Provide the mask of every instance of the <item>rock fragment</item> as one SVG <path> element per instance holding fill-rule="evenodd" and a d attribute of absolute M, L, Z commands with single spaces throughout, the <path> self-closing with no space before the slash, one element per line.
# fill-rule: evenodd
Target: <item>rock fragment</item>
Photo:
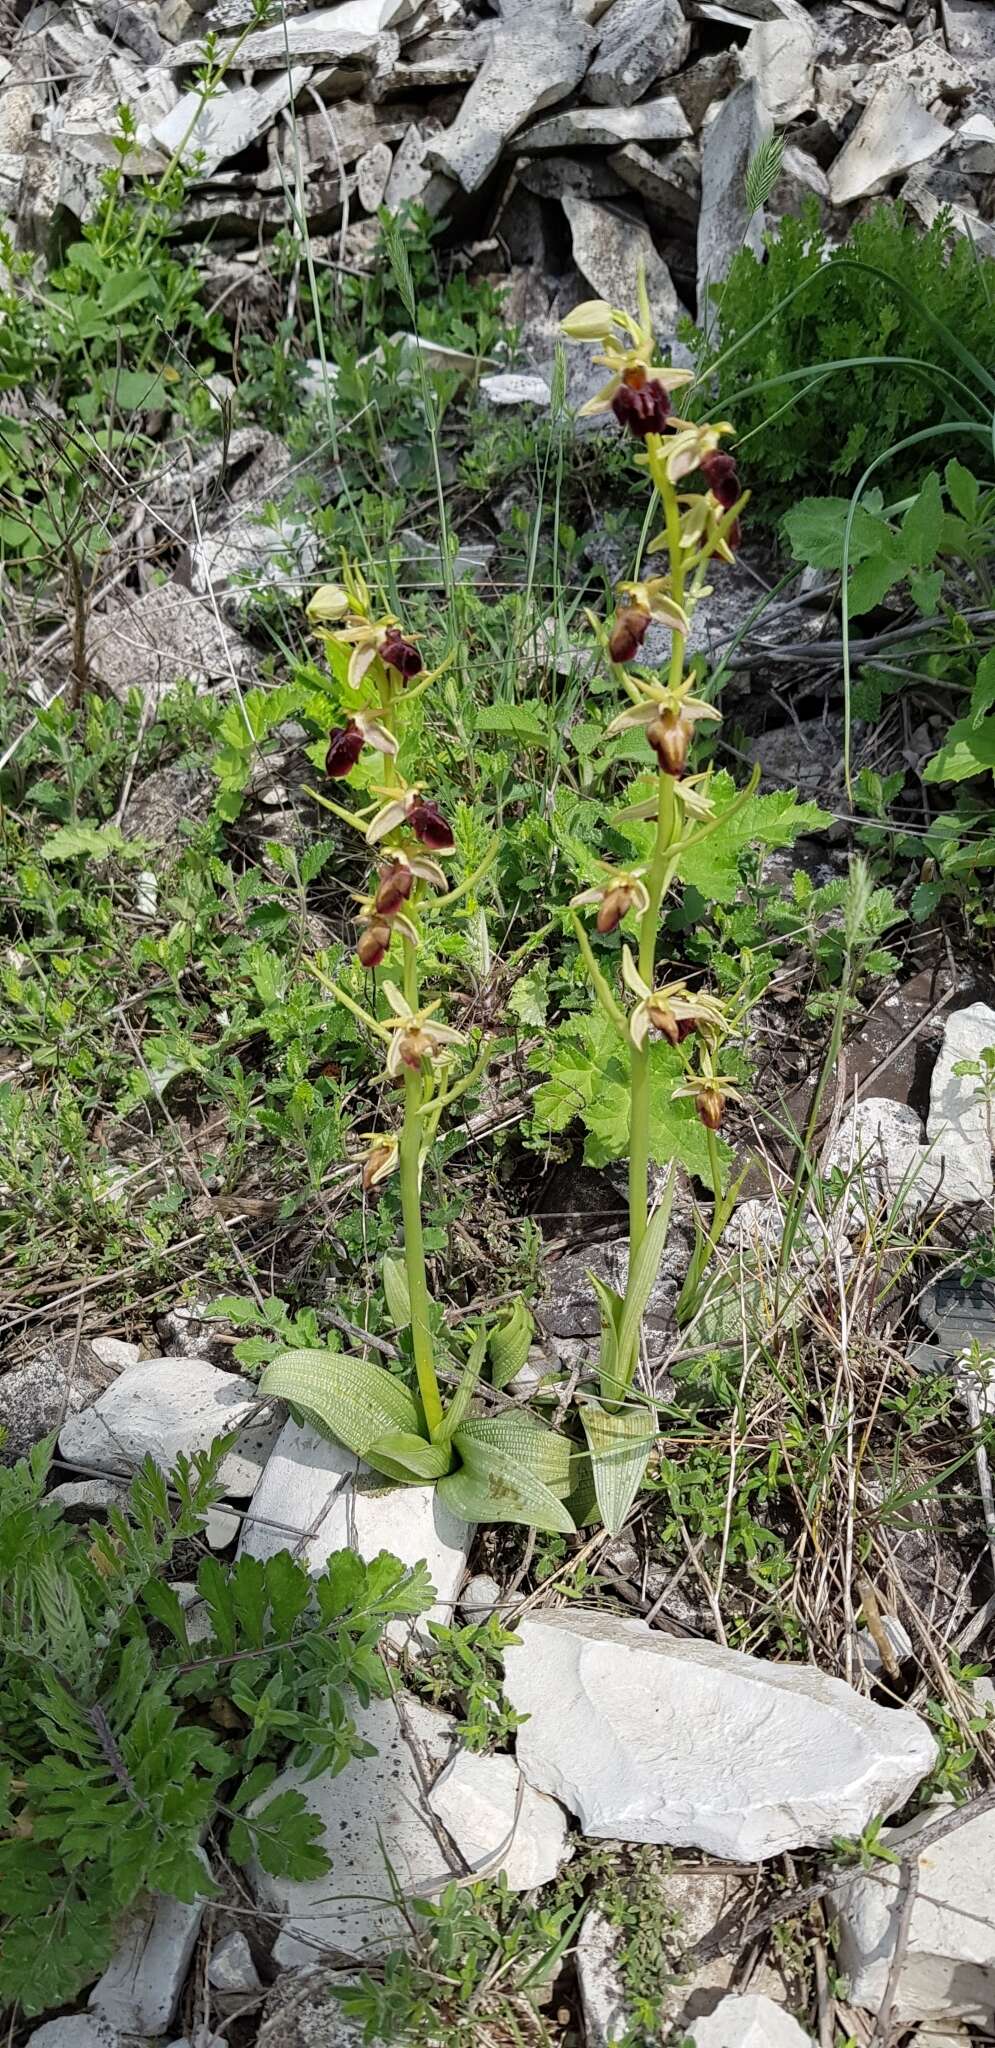
<path fill-rule="evenodd" d="M 682 65 L 690 49 L 691 29 L 680 0 L 615 0 L 602 25 L 598 49 L 584 81 L 584 96 L 597 103 L 613 106 L 628 106 L 641 98 L 658 78 L 671 75 Z"/>
<path fill-rule="evenodd" d="M 950 131 L 925 109 L 914 89 L 905 83 L 887 83 L 880 86 L 865 109 L 858 124 L 829 169 L 830 195 L 834 205 L 843 205 L 884 190 L 893 177 L 931 158 L 950 144 Z"/>
<path fill-rule="evenodd" d="M 980 1064 L 983 1051 L 995 1047 L 995 1010 L 981 1001 L 947 1016 L 941 1049 L 931 1079 L 927 1134 L 939 1180 L 939 1198 L 947 1202 L 991 1203 L 993 1189 L 992 1126 L 977 1076 L 957 1074 L 956 1067 L 966 1061 Z"/>
<path fill-rule="evenodd" d="M 657 252 L 648 228 L 639 221 L 631 220 L 573 194 L 564 194 L 562 202 L 571 230 L 574 262 L 594 295 L 618 306 L 636 306 L 640 262 L 643 266 L 656 337 L 663 341 L 673 336 L 681 308 L 669 270 Z"/>
<path fill-rule="evenodd" d="M 76 2013 L 64 2015 L 46 2023 L 33 2031 L 26 2041 L 25 2048 L 122 2048 L 119 2033 L 99 2014 Z"/>
<path fill-rule="evenodd" d="M 147 1360 L 124 1370 L 92 1405 L 66 1420 L 59 1435 L 60 1452 L 68 1462 L 126 1473 L 136 1469 L 148 1455 L 164 1470 L 170 1470 L 179 1455 L 209 1448 L 214 1439 L 248 1422 L 260 1401 L 252 1384 L 238 1375 L 223 1372 L 196 1359 L 162 1358 Z M 251 1440 L 229 1452 L 220 1467 L 221 1484 L 237 1497 L 249 1495 L 257 1484 L 266 1452 L 265 1435 L 257 1428 Z"/>
<path fill-rule="evenodd" d="M 503 1872 L 510 1890 L 524 1891 L 553 1880 L 569 1854 L 566 1815 L 557 1801 L 525 1784 L 514 1758 L 503 1755 L 479 1755 L 460 1749 L 429 1791 L 429 1804 L 457 1846 L 469 1869 L 483 1877 Z"/>
<path fill-rule="evenodd" d="M 333 1552 L 350 1546 L 368 1561 L 384 1550 L 411 1566 L 424 1560 L 437 1595 L 427 1619 L 448 1623 L 466 1562 L 471 1530 L 442 1506 L 433 1487 L 393 1486 L 332 1441 L 292 1421 L 286 1423 L 269 1458 L 244 1525 L 239 1553 L 265 1558 L 286 1547 L 302 1558 L 311 1572 L 320 1572 Z M 392 1641 L 406 1641 L 412 1625 L 398 1620 L 387 1629 Z"/>
<path fill-rule="evenodd" d="M 525 152 L 582 148 L 616 147 L 625 142 L 663 142 L 680 140 L 689 136 L 690 126 L 679 101 L 674 94 L 666 94 L 640 104 L 592 108 L 580 107 L 566 110 L 530 127 L 519 137 L 519 147 Z"/>
<path fill-rule="evenodd" d="M 931 1844 L 918 1860 L 919 1877 L 896 1994 L 893 2020 L 899 2025 L 919 2019 L 962 2018 L 983 2027 L 990 2024 L 995 1966 L 995 1908 L 991 1881 L 995 1866 L 995 1813 L 984 1813 Z M 862 1873 L 836 1895 L 835 1908 L 839 1921 L 839 1961 L 850 1981 L 852 2002 L 878 2011 L 886 1989 L 897 1936 L 899 1868 L 882 1862 L 872 1873 Z M 891 1849 L 912 1844 L 923 1827 L 943 1816 L 943 1806 L 930 1808 L 905 1826 L 887 1831 L 884 1840 Z"/>
<path fill-rule="evenodd" d="M 253 1961 L 251 1948 L 245 1935 L 237 1928 L 225 1935 L 213 1948 L 207 1970 L 208 1983 L 214 1990 L 231 1995 L 256 1993 L 263 1987 Z"/>
<path fill-rule="evenodd" d="M 633 140 L 608 158 L 609 167 L 643 199 L 648 211 L 672 228 L 675 221 L 692 228 L 697 223 L 701 193 L 700 155 L 695 144 L 685 142 L 661 155 L 654 154 Z"/>
<path fill-rule="evenodd" d="M 479 388 L 482 395 L 493 405 L 500 408 L 527 404 L 547 407 L 551 401 L 550 385 L 543 377 L 521 373 L 497 373 L 483 376 L 480 380 Z"/>
<path fill-rule="evenodd" d="M 709 299 L 709 290 L 722 282 L 735 255 L 743 245 L 760 255 L 765 217 L 761 209 L 751 215 L 745 192 L 747 172 L 759 146 L 771 130 L 771 120 L 760 99 L 756 81 L 748 81 L 737 87 L 720 107 L 702 134 L 702 193 L 697 245 L 697 290 L 699 323 L 714 318 L 715 310 Z"/>
<path fill-rule="evenodd" d="M 293 100 L 311 76 L 310 69 L 299 67 L 277 77 L 262 88 L 246 87 L 232 89 L 222 86 L 205 102 L 196 89 L 185 94 L 151 132 L 168 159 L 179 149 L 184 167 L 198 179 L 208 179 L 224 161 L 238 154 L 270 129 L 279 111 Z"/>
<path fill-rule="evenodd" d="M 812 2039 L 791 2016 L 765 1996 L 744 1995 L 724 1998 L 712 2014 L 694 2022 L 690 2037 L 694 2048 L 815 2048 Z"/>
<path fill-rule="evenodd" d="M 757 22 L 740 56 L 744 78 L 756 81 L 762 106 L 773 121 L 782 124 L 795 120 L 812 108 L 814 101 L 814 66 L 816 34 L 809 9 L 791 0 L 785 0 L 785 11 L 773 20 Z"/>
<path fill-rule="evenodd" d="M 490 50 L 452 125 L 428 147 L 428 162 L 457 181 L 468 192 L 476 191 L 496 164 L 505 144 L 530 118 L 566 96 L 581 80 L 594 42 L 592 31 L 555 0 L 538 0 L 530 19 L 529 37 L 520 36 L 511 23 L 497 30 Z"/>
<path fill-rule="evenodd" d="M 123 2033 L 143 2036 L 163 2034 L 175 2016 L 201 1922 L 205 1900 L 186 1902 L 161 1895 L 129 1915 L 114 1957 L 89 1995 L 90 2010 Z"/>
<path fill-rule="evenodd" d="M 837 1835 L 857 1836 L 873 1815 L 899 1807 L 929 1770 L 935 1756 L 935 1739 L 918 1715 L 878 1707 L 838 1680 L 809 1667 L 768 1663 L 712 1644 L 663 1636 L 640 1622 L 586 1609 L 523 1616 L 516 1627 L 521 1644 L 506 1651 L 505 1693 L 516 1711 L 530 1716 L 516 1732 L 517 1759 L 528 1782 L 565 1802 L 592 1836 L 699 1848 L 738 1861 L 754 1861 L 800 1847 L 828 1846 Z"/>
<path fill-rule="evenodd" d="M 150 702 L 150 710 L 184 678 L 201 687 L 245 676 L 252 663 L 251 651 L 235 632 L 224 632 L 210 606 L 177 583 L 168 583 L 129 597 L 109 600 L 103 612 L 90 618 L 88 637 L 88 667 L 122 703 L 132 688 L 140 691 Z"/>

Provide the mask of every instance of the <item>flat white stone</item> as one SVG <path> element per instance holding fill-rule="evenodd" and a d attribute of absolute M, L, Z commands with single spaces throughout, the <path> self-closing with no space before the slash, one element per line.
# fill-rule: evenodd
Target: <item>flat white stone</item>
<path fill-rule="evenodd" d="M 948 2015 L 990 2026 L 995 1982 L 995 1813 L 986 1813 L 956 1829 L 929 1848 L 918 1861 L 919 1878 L 895 2000 L 894 2019 L 899 2023 Z M 872 1873 L 860 1873 L 835 1895 L 834 1909 L 839 1921 L 838 1960 L 850 1981 L 852 2002 L 877 2011 L 884 1995 L 896 1941 L 898 1867 L 881 1862 Z M 892 1847 L 912 1841 L 922 1827 L 942 1814 L 943 1806 L 935 1806 L 904 1827 L 888 1831 L 883 1839 Z"/>
<path fill-rule="evenodd" d="M 102 1364 L 115 1370 L 122 1370 L 139 1363 L 141 1356 L 141 1349 L 139 1345 L 127 1342 L 111 1336 L 99 1336 L 91 1340 L 91 1349 Z"/>
<path fill-rule="evenodd" d="M 201 178 L 209 177 L 223 162 L 241 152 L 269 129 L 277 113 L 294 98 L 312 76 L 308 68 L 298 68 L 277 77 L 261 89 L 246 86 L 232 90 L 223 86 L 205 104 L 196 90 L 187 91 L 151 131 L 154 141 L 170 156 L 182 147 L 181 162 Z"/>
<path fill-rule="evenodd" d="M 909 1105 L 886 1098 L 867 1097 L 844 1117 L 824 1163 L 824 1176 L 837 1169 L 847 1180 L 847 1190 L 843 1199 L 848 1227 L 862 1228 L 874 1214 L 887 1215 L 895 1206 L 902 1217 L 909 1217 L 922 1208 L 940 1186 L 941 1162 L 923 1146 L 921 1121 L 917 1112 Z"/>
<path fill-rule="evenodd" d="M 236 1929 L 223 1936 L 212 1951 L 207 1971 L 208 1984 L 217 1991 L 230 1994 L 251 1994 L 263 1989 L 255 1967 L 249 1942 L 243 1933 Z"/>
<path fill-rule="evenodd" d="M 899 82 L 882 84 L 869 102 L 853 132 L 829 168 L 830 195 L 834 205 L 843 205 L 883 190 L 893 177 L 922 163 L 950 144 L 951 132 L 926 109 L 911 86 Z"/>
<path fill-rule="evenodd" d="M 566 96 L 583 77 L 595 40 L 591 30 L 571 14 L 546 0 L 546 5 L 536 4 L 525 36 L 516 23 L 502 24 L 495 34 L 489 53 L 465 96 L 455 121 L 427 148 L 427 160 L 470 192 L 477 190 L 498 161 L 506 142 L 532 117 Z"/>
<path fill-rule="evenodd" d="M 67 1418 L 58 1437 L 61 1455 L 71 1463 L 130 1473 L 150 1454 L 163 1470 L 171 1470 L 180 1454 L 208 1449 L 213 1440 L 243 1423 L 259 1405 L 259 1396 L 250 1382 L 197 1359 L 163 1358 L 147 1360 L 126 1369 L 92 1405 Z M 243 1452 L 240 1444 L 224 1458 L 219 1475 L 224 1489 L 239 1497 L 250 1495 L 259 1480 L 262 1462 L 258 1427 L 254 1427 L 253 1443 Z"/>
<path fill-rule="evenodd" d="M 702 190 L 697 242 L 697 289 L 699 322 L 714 325 L 717 309 L 708 296 L 709 288 L 722 282 L 735 255 L 744 244 L 759 256 L 763 246 L 764 210 L 750 215 L 745 194 L 745 183 L 749 165 L 772 126 L 770 116 L 762 103 L 755 80 L 743 82 L 731 92 L 702 131 Z"/>
<path fill-rule="evenodd" d="M 546 380 L 542 376 L 519 373 L 497 373 L 481 377 L 479 387 L 481 393 L 494 405 L 500 407 L 526 404 L 549 406 L 551 399 L 551 390 Z"/>
<path fill-rule="evenodd" d="M 588 99 L 607 105 L 627 105 L 641 97 L 659 77 L 675 73 L 689 54 L 692 27 L 679 0 L 614 0 L 602 27 L 598 49 L 588 71 L 583 90 Z"/>
<path fill-rule="evenodd" d="M 58 1500 L 65 1509 L 77 1508 L 91 1508 L 97 1511 L 122 1504 L 128 1493 L 127 1482 L 94 1477 L 75 1482 L 64 1482 L 51 1489 L 46 1496 L 49 1501 Z"/>
<path fill-rule="evenodd" d="M 431 1788 L 429 1804 L 455 1842 L 471 1871 L 483 1877 L 503 1872 L 511 1891 L 524 1891 L 551 1881 L 570 1854 L 565 1813 L 557 1801 L 525 1784 L 514 1758 L 504 1755 L 479 1755 L 461 1749 Z"/>
<path fill-rule="evenodd" d="M 276 26 L 254 32 L 237 44 L 237 69 L 263 71 L 283 67 L 289 53 L 290 60 L 355 69 L 360 76 L 374 65 L 381 38 L 377 33 L 346 26 L 339 5 L 301 16 L 290 17 Z M 173 69 L 188 68 L 203 61 L 203 38 L 175 46 L 165 59 Z M 235 53 L 234 40 L 222 39 L 215 54 L 220 60 Z"/>
<path fill-rule="evenodd" d="M 979 1001 L 947 1016 L 942 1045 L 931 1080 L 927 1133 L 939 1179 L 939 1199 L 948 1202 L 991 1202 L 993 1191 L 992 1147 L 983 1103 L 977 1099 L 978 1081 L 970 1076 L 959 1076 L 953 1071 L 956 1064 L 966 1059 L 977 1061 L 984 1048 L 995 1047 L 995 1010 Z"/>
<path fill-rule="evenodd" d="M 630 2026 L 624 1982 L 618 1957 L 619 1931 L 596 1909 L 591 1909 L 583 1921 L 576 1945 L 575 1962 L 583 2015 L 585 2048 L 613 2048 L 613 2044 L 624 2037 Z"/>
<path fill-rule="evenodd" d="M 816 37 L 809 10 L 795 1 L 789 12 L 773 20 L 760 22 L 752 29 L 741 55 L 744 78 L 756 80 L 762 104 L 772 119 L 780 124 L 792 121 L 811 109 L 814 103 L 814 65 Z"/>
<path fill-rule="evenodd" d="M 596 296 L 612 304 L 626 307 L 636 305 L 640 262 L 645 268 L 646 284 L 657 338 L 672 337 L 681 308 L 667 265 L 659 255 L 647 227 L 573 194 L 564 193 L 562 203 L 570 226 L 574 259 L 578 269 Z"/>
<path fill-rule="evenodd" d="M 592 1836 L 697 1848 L 739 1861 L 755 1861 L 801 1847 L 828 1846 L 837 1835 L 858 1836 L 871 1817 L 899 1806 L 928 1772 L 937 1753 L 934 1738 L 918 1715 L 878 1707 L 841 1682 L 808 1666 L 769 1663 L 705 1642 L 671 1638 L 635 1620 L 583 1609 L 522 1616 L 515 1628 L 521 1642 L 505 1652 L 505 1694 L 516 1711 L 529 1717 L 515 1734 L 518 1761 L 528 1782 L 560 1799 Z"/>
<path fill-rule="evenodd" d="M 324 1826 L 320 1841 L 333 1861 L 326 1876 L 306 1881 L 275 1878 L 254 1864 L 250 1875 L 259 1905 L 286 1921 L 272 1953 L 279 1968 L 295 1968 L 314 1961 L 316 1947 L 368 1961 L 406 1943 L 408 1932 L 404 1916 L 392 1902 L 392 1874 L 405 1897 L 436 1890 L 452 1875 L 464 1875 L 459 1856 L 447 1857 L 426 1802 L 425 1788 L 445 1762 L 456 1735 L 452 1718 L 404 1697 L 402 1722 L 395 1701 L 376 1699 L 354 1716 L 360 1738 L 374 1745 L 376 1756 L 351 1762 L 344 1772 L 308 1780 L 300 1769 L 282 1772 L 259 1803 L 263 1804 L 286 1789 L 300 1790 Z"/>
<path fill-rule="evenodd" d="M 394 1486 L 359 1462 L 350 1452 L 315 1431 L 288 1420 L 269 1459 L 244 1524 L 239 1554 L 266 1557 L 288 1547 L 317 1574 L 334 1552 L 351 1547 L 367 1562 L 385 1550 L 410 1567 L 424 1560 L 436 1592 L 436 1603 L 417 1625 L 423 1629 L 429 1619 L 448 1624 L 466 1564 L 471 1530 L 441 1505 L 433 1486 Z M 393 1642 L 406 1641 L 413 1624 L 400 1620 L 390 1624 L 387 1633 Z"/>
<path fill-rule="evenodd" d="M 383 201 L 393 161 L 392 151 L 385 142 L 377 142 L 359 158 L 356 170 L 358 199 L 365 212 L 374 214 Z"/>
<path fill-rule="evenodd" d="M 790 2015 L 766 1996 L 743 1995 L 724 1998 L 713 2013 L 691 2023 L 690 2038 L 695 2048 L 815 2048 L 812 2039 Z"/>
<path fill-rule="evenodd" d="M 164 2034 L 175 2015 L 200 1926 L 205 1901 L 184 1902 L 162 1895 L 129 1916 L 116 1953 L 88 1997 L 91 2010 L 123 2033 L 143 2035 Z"/>
<path fill-rule="evenodd" d="M 584 107 L 568 109 L 533 125 L 519 137 L 518 147 L 525 152 L 593 147 L 616 147 L 625 142 L 662 142 L 682 140 L 690 136 L 691 129 L 680 103 L 672 93 L 631 106 Z"/>
<path fill-rule="evenodd" d="M 98 2015 L 77 2013 L 60 2017 L 44 2024 L 29 2036 L 25 2048 L 119 2048 L 119 2035 L 109 2023 Z"/>

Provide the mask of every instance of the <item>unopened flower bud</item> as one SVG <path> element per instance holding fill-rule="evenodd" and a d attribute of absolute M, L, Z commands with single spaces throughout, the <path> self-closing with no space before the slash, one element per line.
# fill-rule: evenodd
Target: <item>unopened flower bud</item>
<path fill-rule="evenodd" d="M 357 944 L 357 958 L 363 967 L 369 969 L 379 966 L 386 957 L 390 947 L 392 935 L 390 925 L 382 918 L 370 923 L 363 932 Z"/>
<path fill-rule="evenodd" d="M 339 778 L 348 775 L 358 762 L 364 745 L 364 734 L 354 722 L 346 727 L 334 730 L 330 735 L 325 761 L 325 771 L 330 777 Z"/>
<path fill-rule="evenodd" d="M 651 620 L 651 613 L 642 606 L 630 605 L 618 610 L 609 640 L 609 651 L 612 661 L 621 664 L 632 660 L 641 647 Z"/>
<path fill-rule="evenodd" d="M 410 868 L 398 864 L 390 868 L 381 878 L 374 900 L 375 910 L 383 917 L 388 918 L 394 915 L 409 898 L 413 888 L 415 878 Z"/>
<path fill-rule="evenodd" d="M 327 584 L 319 587 L 314 593 L 307 606 L 307 617 L 313 622 L 329 622 L 341 620 L 347 615 L 350 609 L 350 600 L 348 592 L 341 585 Z"/>
<path fill-rule="evenodd" d="M 712 494 L 725 510 L 730 510 L 742 493 L 735 461 L 732 455 L 716 450 L 702 459 L 700 466 Z"/>
<path fill-rule="evenodd" d="M 423 844 L 438 852 L 452 852 L 455 846 L 452 831 L 436 803 L 430 800 L 418 800 L 408 814 L 408 822 L 417 839 Z"/>
<path fill-rule="evenodd" d="M 646 728 L 646 736 L 657 757 L 661 770 L 677 778 L 683 774 L 687 761 L 692 730 L 687 721 L 675 712 L 666 710 Z"/>
<path fill-rule="evenodd" d="M 604 935 L 615 931 L 636 900 L 637 892 L 630 883 L 621 883 L 608 890 L 602 900 L 595 919 L 597 931 Z"/>
<path fill-rule="evenodd" d="M 594 342 L 604 340 L 611 335 L 613 327 L 613 310 L 610 304 L 603 300 L 597 299 L 580 303 L 560 322 L 561 330 L 570 340 Z"/>
<path fill-rule="evenodd" d="M 362 1171 L 362 1186 L 364 1192 L 370 1192 L 393 1171 L 397 1163 L 397 1145 L 382 1144 L 372 1147 L 364 1163 Z"/>
<path fill-rule="evenodd" d="M 412 679 L 422 671 L 423 661 L 417 647 L 396 628 L 390 628 L 381 642 L 379 650 L 381 660 L 396 670 L 406 681 Z"/>
<path fill-rule="evenodd" d="M 705 1084 L 696 1096 L 695 1103 L 700 1122 L 710 1131 L 717 1132 L 721 1125 L 724 1107 L 724 1097 L 718 1088 Z"/>

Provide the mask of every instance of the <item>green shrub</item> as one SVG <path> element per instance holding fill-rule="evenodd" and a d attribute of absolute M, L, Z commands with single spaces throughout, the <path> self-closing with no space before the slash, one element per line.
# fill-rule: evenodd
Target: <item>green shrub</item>
<path fill-rule="evenodd" d="M 882 205 L 838 249 L 829 247 L 813 200 L 798 218 L 784 218 L 777 235 L 768 235 L 763 261 L 744 248 L 734 260 L 725 284 L 712 290 L 715 310 L 707 335 L 692 329 L 691 340 L 707 387 L 706 410 L 734 417 L 743 476 L 754 492 L 749 516 L 772 523 L 800 491 L 852 484 L 873 459 L 910 434 L 971 412 L 949 372 L 971 383 L 970 370 L 955 354 L 951 337 L 988 367 L 995 353 L 995 262 L 980 258 L 966 240 L 951 241 L 944 215 L 925 233 L 896 206 Z M 878 471 L 875 481 L 886 491 L 921 475 L 922 451 L 912 448 Z M 813 376 L 777 383 L 809 368 Z"/>

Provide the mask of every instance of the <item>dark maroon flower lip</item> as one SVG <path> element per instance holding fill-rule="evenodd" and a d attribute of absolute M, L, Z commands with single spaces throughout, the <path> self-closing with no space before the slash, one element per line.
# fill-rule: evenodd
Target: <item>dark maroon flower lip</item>
<path fill-rule="evenodd" d="M 411 896 L 415 878 L 410 868 L 396 864 L 381 877 L 376 893 L 374 908 L 379 915 L 388 918 L 394 915 Z"/>
<path fill-rule="evenodd" d="M 632 660 L 642 644 L 649 626 L 651 614 L 641 606 L 626 606 L 618 612 L 609 639 L 609 653 L 614 662 L 621 664 Z"/>
<path fill-rule="evenodd" d="M 417 839 L 426 846 L 437 852 L 453 852 L 455 843 L 451 829 L 436 803 L 430 800 L 419 800 L 408 813 L 408 822 Z"/>
<path fill-rule="evenodd" d="M 651 379 L 639 386 L 623 383 L 611 401 L 611 408 L 616 420 L 638 438 L 645 439 L 649 433 L 666 433 L 671 412 L 670 395 L 661 383 Z"/>
<path fill-rule="evenodd" d="M 417 647 L 396 628 L 390 628 L 381 642 L 379 650 L 382 661 L 392 667 L 407 681 L 418 675 L 423 670 L 423 660 Z"/>
<path fill-rule="evenodd" d="M 385 920 L 376 920 L 370 924 L 362 934 L 357 944 L 357 956 L 361 964 L 368 969 L 381 965 L 389 950 L 392 936 L 390 925 Z"/>
<path fill-rule="evenodd" d="M 711 492 L 725 511 L 731 509 L 742 493 L 736 464 L 733 457 L 717 450 L 703 458 L 700 466 Z"/>
<path fill-rule="evenodd" d="M 325 761 L 325 771 L 330 777 L 337 778 L 346 776 L 358 762 L 364 745 L 364 736 L 358 725 L 351 724 L 345 728 L 334 730 L 330 735 Z"/>

